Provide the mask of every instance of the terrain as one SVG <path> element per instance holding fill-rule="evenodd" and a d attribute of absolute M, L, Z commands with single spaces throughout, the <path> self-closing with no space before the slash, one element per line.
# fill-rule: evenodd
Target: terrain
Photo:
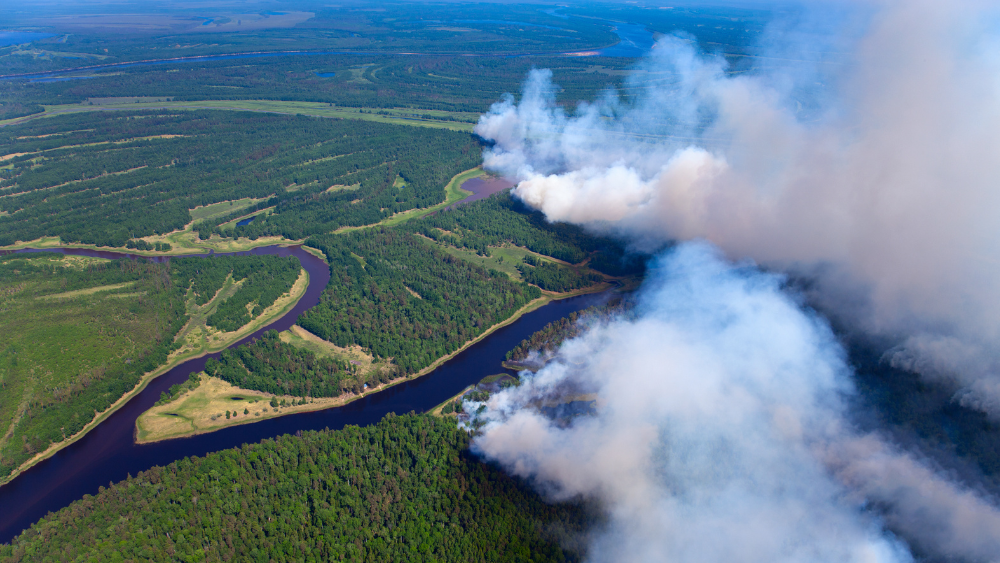
<path fill-rule="evenodd" d="M 81 248 L 126 251 L 146 258 L 101 266 L 64 256 L 19 254 L 3 258 L 0 267 L 38 260 L 58 264 L 33 278 L 0 270 L 6 307 L 29 314 L 31 331 L 5 327 L 0 422 L 12 429 L 0 447 L 5 476 L 25 468 L 39 451 L 55 451 L 176 362 L 225 350 L 197 373 L 165 390 L 158 403 L 136 419 L 136 439 L 143 443 L 194 435 L 339 405 L 425 374 L 524 314 L 557 299 L 637 284 L 647 260 L 616 239 L 549 222 L 504 192 L 464 205 L 463 181 L 482 176 L 483 140 L 471 133 L 477 118 L 506 92 L 516 92 L 531 67 L 550 67 L 563 88 L 555 95 L 570 106 L 614 86 L 631 95 L 625 78 L 636 59 L 601 51 L 618 43 L 626 23 L 650 16 L 624 7 L 611 20 L 579 7 L 397 4 L 381 12 L 357 5 L 249 11 L 161 7 L 140 14 L 109 6 L 76 12 L 47 6 L 0 14 L 0 26 L 46 32 L 33 41 L 0 48 L 0 250 Z M 0 559 L 149 558 L 161 553 L 187 560 L 263 559 L 578 560 L 578 532 L 592 516 L 576 505 L 548 505 L 526 486 L 468 455 L 469 437 L 448 420 L 402 415 L 369 427 L 291 436 L 156 467 L 63 508 L 0 548 Z M 654 34 L 686 29 L 746 70 L 744 45 L 764 28 L 764 16 L 746 11 L 736 25 L 716 12 L 680 9 L 634 31 L 650 41 Z M 179 257 L 239 252 L 263 246 L 300 244 L 325 259 L 332 276 L 317 305 L 303 313 L 293 328 L 232 347 L 233 343 L 293 309 L 310 279 L 292 260 L 251 256 Z M 96 403 L 78 399 L 101 388 L 69 364 L 104 371 L 115 386 Z"/>

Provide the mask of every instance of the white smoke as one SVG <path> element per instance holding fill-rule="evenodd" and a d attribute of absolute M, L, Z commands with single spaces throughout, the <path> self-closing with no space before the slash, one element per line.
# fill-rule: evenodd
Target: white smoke
<path fill-rule="evenodd" d="M 697 53 L 691 41 L 671 36 L 662 40 L 629 80 L 630 92 L 642 92 L 627 104 L 612 93 L 569 114 L 557 105 L 549 71 L 532 71 L 518 104 L 509 96 L 482 117 L 475 131 L 496 144 L 486 155 L 485 166 L 521 181 L 514 193 L 552 219 L 619 231 L 642 241 L 706 238 L 735 260 L 748 257 L 769 267 L 809 273 L 817 280 L 818 303 L 867 333 L 896 339 L 901 344 L 886 356 L 894 365 L 958 385 L 962 403 L 1000 417 L 1000 298 L 1000 51 L 996 36 L 987 33 L 997 14 L 988 3 L 923 0 L 881 1 L 850 40 L 829 41 L 847 47 L 834 65 L 822 57 L 800 57 L 793 65 L 770 59 L 770 70 L 731 75 L 723 58 Z M 824 80 L 818 108 L 801 96 Z M 796 47 L 785 44 L 781 55 L 791 58 Z"/>
<path fill-rule="evenodd" d="M 587 496 L 598 499 L 609 515 L 607 528 L 594 532 L 588 558 L 593 561 L 680 562 L 903 562 L 913 560 L 904 546 L 883 528 L 882 516 L 903 533 L 917 535 L 930 551 L 970 561 L 1000 562 L 1000 513 L 985 497 L 952 484 L 872 435 L 858 435 L 845 420 L 845 400 L 854 392 L 844 354 L 824 320 L 805 312 L 780 289 L 783 279 L 748 265 L 730 266 L 706 243 L 685 243 L 651 266 L 633 320 L 613 319 L 564 344 L 553 361 L 535 375 L 523 374 L 521 385 L 493 394 L 479 420 L 484 423 L 473 447 L 514 473 L 534 480 L 556 500 Z M 545 404 L 581 394 L 598 397 L 596 414 L 558 423 L 540 413 Z M 872 502 L 885 506 L 879 513 L 869 509 Z"/>

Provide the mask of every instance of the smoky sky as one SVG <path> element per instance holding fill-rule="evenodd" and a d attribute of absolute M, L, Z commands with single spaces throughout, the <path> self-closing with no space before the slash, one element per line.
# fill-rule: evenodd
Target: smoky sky
<path fill-rule="evenodd" d="M 853 429 L 842 402 L 855 393 L 843 354 L 824 321 L 804 309 L 757 266 L 813 279 L 809 298 L 843 325 L 897 345 L 885 351 L 884 361 L 957 389 L 955 401 L 1000 418 L 1000 299 L 1000 50 L 994 9 L 986 3 L 917 1 L 846 4 L 820 13 L 805 6 L 792 20 L 776 22 L 756 61 L 738 72 L 723 57 L 703 52 L 689 36 L 665 36 L 628 78 L 628 100 L 613 91 L 571 108 L 558 105 L 551 72 L 540 68 L 529 75 L 519 100 L 508 95 L 481 118 L 475 132 L 494 143 L 484 156 L 484 166 L 519 181 L 514 194 L 549 217 L 628 237 L 636 247 L 654 249 L 669 241 L 692 241 L 664 254 L 646 281 L 637 318 L 609 321 L 561 347 L 555 362 L 521 386 L 491 399 L 483 416 L 487 426 L 475 444 L 484 455 L 535 481 L 555 499 L 582 495 L 600 499 L 610 516 L 607 528 L 594 532 L 592 560 L 745 561 L 774 560 L 905 561 L 911 558 L 905 542 L 924 553 L 964 561 L 1000 561 L 1000 516 L 995 499 L 958 483 L 931 462 L 897 447 L 886 437 Z M 539 405 L 557 399 L 561 389 L 581 389 L 598 395 L 597 414 L 558 426 L 540 414 Z"/>

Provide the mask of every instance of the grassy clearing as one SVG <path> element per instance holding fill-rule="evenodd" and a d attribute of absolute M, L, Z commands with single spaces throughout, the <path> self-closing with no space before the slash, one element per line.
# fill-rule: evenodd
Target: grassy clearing
<path fill-rule="evenodd" d="M 214 109 L 221 110 L 247 111 L 328 118 L 353 119 L 400 125 L 448 129 L 458 131 L 472 131 L 479 114 L 468 112 L 452 112 L 437 110 L 404 108 L 386 109 L 373 109 L 357 107 L 344 107 L 318 102 L 279 101 L 265 100 L 207 100 L 203 101 L 173 101 L 98 103 L 89 102 L 46 106 L 44 112 L 24 117 L 0 121 L 0 127 L 24 122 L 29 120 L 73 113 L 94 111 L 159 109 L 180 110 Z"/>
<path fill-rule="evenodd" d="M 126 282 L 124 283 L 107 285 L 60 293 L 39 296 L 35 299 L 67 299 L 87 295 L 91 295 L 102 292 L 106 292 L 124 288 L 134 285 L 135 282 Z M 114 296 L 119 297 L 132 294 L 117 294 Z"/>
<path fill-rule="evenodd" d="M 220 379 L 201 374 L 201 381 L 195 389 L 184 393 L 169 403 L 153 407 L 142 414 L 136 421 L 136 443 L 146 443 L 210 432 L 224 427 L 250 423 L 287 414 L 328 408 L 344 403 L 343 398 L 324 398 L 308 399 L 306 404 L 291 404 L 300 400 L 296 397 L 286 396 L 274 396 L 256 391 L 240 389 Z M 269 402 L 275 398 L 279 405 L 273 408 Z M 227 419 L 226 411 L 231 413 Z"/>
<path fill-rule="evenodd" d="M 200 206 L 190 210 L 191 217 L 193 221 L 198 221 L 210 219 L 232 213 L 251 206 L 265 199 L 246 198 L 230 201 L 225 201 L 205 206 Z"/>
<path fill-rule="evenodd" d="M 293 325 L 289 330 L 279 333 L 279 337 L 282 341 L 297 347 L 308 350 L 320 356 L 349 361 L 358 367 L 358 374 L 363 376 L 373 369 L 380 369 L 389 365 L 385 362 L 373 362 L 372 356 L 359 346 L 353 346 L 346 348 L 339 347 L 319 337 L 297 325 Z"/>

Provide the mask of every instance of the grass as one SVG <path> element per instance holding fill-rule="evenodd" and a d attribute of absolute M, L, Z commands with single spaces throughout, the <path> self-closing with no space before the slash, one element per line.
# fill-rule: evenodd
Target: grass
<path fill-rule="evenodd" d="M 202 101 L 174 101 L 99 103 L 90 102 L 45 106 L 45 112 L 23 117 L 0 121 L 0 127 L 24 122 L 29 120 L 89 111 L 158 109 L 181 110 L 214 109 L 297 115 L 326 118 L 354 119 L 402 125 L 448 129 L 458 131 L 472 131 L 479 114 L 468 112 L 453 112 L 438 110 L 403 108 L 387 109 L 372 109 L 360 107 L 342 107 L 320 102 L 280 101 L 274 100 L 206 100 Z M 446 120 L 440 118 L 451 118 L 459 121 Z"/>
<path fill-rule="evenodd" d="M 32 455 L 49 446 L 48 437 L 38 448 L 16 442 L 25 436 L 32 438 L 38 425 L 47 425 L 49 420 L 59 421 L 56 428 L 66 419 L 90 421 L 94 412 L 78 412 L 73 394 L 92 381 L 100 381 L 109 368 L 127 363 L 152 349 L 164 336 L 156 284 L 147 279 L 99 285 L 65 292 L 66 275 L 57 268 L 54 274 L 23 273 L 0 277 L 0 431 L 0 458 L 24 454 L 6 449 L 9 445 Z M 83 265 L 108 262 L 104 259 L 21 255 L 16 261 L 53 264 L 65 271 L 79 270 Z"/>
<path fill-rule="evenodd" d="M 124 288 L 132 285 L 136 282 L 126 282 L 118 284 L 113 284 L 54 294 L 38 296 L 36 299 L 70 299 L 76 297 L 87 295 L 91 295 L 102 292 L 106 292 Z M 114 297 L 121 297 L 134 294 L 115 294 Z"/>
<path fill-rule="evenodd" d="M 251 206 L 265 199 L 246 198 L 237 200 L 225 201 L 204 206 L 200 206 L 190 210 L 191 217 L 194 222 L 210 219 L 232 213 Z"/>
<path fill-rule="evenodd" d="M 198 386 L 166 404 L 152 407 L 136 419 L 136 443 L 146 443 L 210 432 L 224 427 L 250 423 L 287 414 L 327 408 L 344 402 L 339 398 L 321 398 L 309 399 L 305 405 L 292 405 L 298 398 L 290 396 L 275 396 L 265 393 L 237 388 L 220 379 L 209 377 L 202 373 Z M 271 407 L 269 403 L 272 397 L 285 402 L 285 406 Z M 226 410 L 236 414 L 227 419 Z M 244 410 L 249 410 L 250 414 L 244 414 Z"/>
<path fill-rule="evenodd" d="M 373 357 L 357 345 L 346 348 L 339 347 L 321 338 L 297 325 L 293 325 L 290 329 L 279 334 L 279 338 L 283 341 L 299 348 L 308 350 L 320 356 L 349 361 L 358 367 L 358 373 L 363 376 L 373 369 L 380 369 L 389 365 L 384 362 L 373 362 Z"/>

